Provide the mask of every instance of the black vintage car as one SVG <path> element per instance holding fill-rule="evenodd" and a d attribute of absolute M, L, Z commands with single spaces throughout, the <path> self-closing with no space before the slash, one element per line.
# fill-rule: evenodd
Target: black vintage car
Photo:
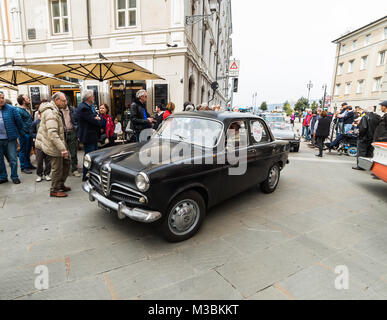
<path fill-rule="evenodd" d="M 89 170 L 89 178 L 82 188 L 89 194 L 90 201 L 97 201 L 101 208 L 110 212 L 117 212 L 119 218 L 129 217 L 134 220 L 146 223 L 157 223 L 165 238 L 170 242 L 182 241 L 192 237 L 199 229 L 208 209 L 235 195 L 255 186 L 260 186 L 264 193 L 273 193 L 279 182 L 281 171 L 288 162 L 290 147 L 289 143 L 275 140 L 270 129 L 262 118 L 253 115 L 228 112 L 219 113 L 213 112 L 185 112 L 173 115 L 166 119 L 160 129 L 143 142 L 109 148 L 91 153 L 85 157 L 84 164 Z"/>

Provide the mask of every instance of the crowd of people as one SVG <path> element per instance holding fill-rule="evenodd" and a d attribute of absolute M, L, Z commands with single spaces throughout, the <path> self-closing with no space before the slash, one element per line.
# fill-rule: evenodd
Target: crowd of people
<path fill-rule="evenodd" d="M 359 165 L 359 158 L 364 157 L 371 158 L 373 155 L 373 150 L 372 143 L 377 142 L 387 142 L 387 100 L 381 103 L 381 109 L 384 114 L 382 117 L 375 112 L 375 107 L 368 107 L 364 109 L 360 107 L 353 108 L 346 103 L 343 103 L 340 110 L 335 113 L 329 113 L 321 109 L 313 110 L 306 110 L 302 115 L 300 119 L 302 123 L 302 137 L 304 137 L 305 141 L 310 142 L 310 146 L 319 148 L 319 152 L 316 156 L 323 157 L 323 150 L 334 150 L 338 148 L 345 137 L 349 136 L 356 139 L 357 153 L 357 165 L 352 169 L 357 170 L 363 170 Z M 294 113 L 291 118 L 293 125 L 296 118 Z M 331 142 L 324 143 L 329 137 Z"/>
<path fill-rule="evenodd" d="M 78 151 L 81 144 L 85 155 L 100 148 L 113 146 L 118 139 L 125 141 L 125 132 L 132 130 L 138 142 L 141 131 L 149 128 L 158 129 L 163 121 L 173 114 L 176 108 L 174 103 L 169 102 L 165 108 L 156 106 L 156 113 L 152 117 L 146 109 L 147 97 L 147 90 L 141 90 L 137 92 L 135 101 L 129 106 L 130 119 L 124 128 L 117 118 L 113 119 L 109 114 L 109 106 L 105 103 L 98 108 L 94 105 L 95 99 L 94 92 L 90 90 L 84 90 L 82 94 L 82 103 L 76 108 L 69 106 L 65 94 L 60 92 L 54 94 L 50 101 L 43 99 L 33 112 L 29 96 L 22 94 L 17 97 L 18 106 L 14 106 L 10 101 L 6 101 L 4 94 L 0 91 L 0 184 L 9 183 L 6 165 L 6 159 L 11 168 L 11 179 L 14 184 L 21 184 L 18 173 L 18 162 L 23 174 L 30 175 L 36 170 L 36 182 L 51 181 L 50 196 L 60 198 L 67 197 L 71 188 L 65 185 L 67 179 L 70 174 L 76 177 L 82 177 L 83 182 L 87 180 L 88 169 L 83 167 L 81 175 L 78 163 Z M 208 104 L 204 103 L 196 108 L 191 102 L 185 102 L 183 111 L 221 111 L 221 106 L 213 106 L 209 108 Z M 35 154 L 37 167 L 33 166 L 31 162 L 31 154 Z"/>

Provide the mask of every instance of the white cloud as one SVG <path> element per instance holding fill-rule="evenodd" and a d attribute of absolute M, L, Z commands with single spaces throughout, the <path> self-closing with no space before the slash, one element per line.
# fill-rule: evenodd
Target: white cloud
<path fill-rule="evenodd" d="M 258 0 L 233 0 L 233 52 L 235 58 L 241 60 L 241 69 L 239 81 L 239 93 L 234 95 L 234 105 L 239 106 L 251 105 L 253 92 L 258 92 L 258 104 L 265 100 L 269 103 L 281 103 L 287 100 L 296 100 L 302 96 L 307 96 L 308 92 L 306 86 L 310 79 L 315 84 L 311 92 L 311 98 L 321 98 L 323 94 L 322 87 L 324 83 L 328 83 L 328 90 L 331 91 L 336 46 L 331 42 L 339 37 L 349 29 L 356 29 L 383 17 L 387 12 L 387 1 L 381 0 L 369 0 L 365 1 L 355 0 L 327 0 L 323 1 L 311 0 L 274 0 L 270 1 Z"/>

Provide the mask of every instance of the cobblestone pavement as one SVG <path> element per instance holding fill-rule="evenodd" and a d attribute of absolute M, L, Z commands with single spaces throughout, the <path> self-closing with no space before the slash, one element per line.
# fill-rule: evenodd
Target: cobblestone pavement
<path fill-rule="evenodd" d="M 318 160 L 314 155 L 315 151 L 303 144 L 300 153 L 291 155 L 291 162 L 282 173 L 279 189 L 272 195 L 265 195 L 258 190 L 250 190 L 212 209 L 198 235 L 186 242 L 177 244 L 166 243 L 151 227 L 127 220 L 121 221 L 115 216 L 106 214 L 91 202 L 81 188 L 80 178 L 70 177 L 68 183 L 73 189 L 68 200 L 48 198 L 49 182 L 35 183 L 35 176 L 21 175 L 22 185 L 0 185 L 0 299 L 308 299 L 387 299 L 387 185 L 370 177 L 369 173 L 352 171 L 353 159 L 332 154 Z M 42 291 L 35 290 L 35 267 L 46 265 L 49 271 L 49 289 Z M 335 289 L 336 266 L 347 266 L 349 273 L 349 290 Z"/>

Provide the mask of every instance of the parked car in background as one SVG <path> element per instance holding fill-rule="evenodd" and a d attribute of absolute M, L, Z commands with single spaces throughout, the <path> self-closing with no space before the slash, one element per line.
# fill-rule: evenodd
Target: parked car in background
<path fill-rule="evenodd" d="M 275 138 L 275 139 L 280 140 L 288 141 L 290 144 L 290 151 L 293 152 L 299 152 L 300 146 L 301 137 L 299 131 L 296 131 L 293 127 L 293 126 L 284 122 L 269 122 L 269 125 Z"/>
<path fill-rule="evenodd" d="M 278 185 L 281 173 L 288 161 L 290 145 L 284 141 L 276 141 L 269 127 L 262 118 L 249 114 L 225 112 L 185 112 L 172 115 L 163 123 L 161 127 L 148 141 L 110 148 L 94 152 L 85 156 L 84 166 L 89 169 L 89 178 L 82 188 L 88 193 L 90 201 L 97 201 L 100 207 L 110 213 L 117 213 L 119 218 L 127 218 L 146 223 L 156 223 L 167 240 L 172 242 L 183 241 L 190 238 L 198 231 L 210 208 L 256 185 L 265 193 L 273 193 Z M 144 158 L 152 155 L 157 157 L 157 162 L 144 163 Z M 238 166 L 245 169 L 242 174 L 230 174 L 232 170 L 237 170 Z M 231 155 L 240 156 L 237 163 L 231 161 Z M 171 159 L 163 158 L 169 154 Z M 179 151 L 174 154 L 176 147 Z"/>

